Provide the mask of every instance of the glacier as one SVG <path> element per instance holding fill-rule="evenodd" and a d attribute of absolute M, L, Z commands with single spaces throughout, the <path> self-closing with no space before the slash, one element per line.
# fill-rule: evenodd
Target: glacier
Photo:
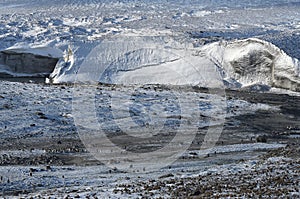
<path fill-rule="evenodd" d="M 55 67 L 51 63 L 51 68 L 43 72 L 42 77 L 51 74 L 46 83 L 72 83 L 76 81 L 112 83 L 113 84 L 136 84 L 153 83 L 182 85 L 186 84 L 208 87 L 215 87 L 221 84 L 231 88 L 238 88 L 256 85 L 266 88 L 272 87 L 289 89 L 295 91 L 299 91 L 299 44 L 300 32 L 299 2 L 295 0 L 257 1 L 198 1 L 173 1 L 168 0 L 158 1 L 138 1 L 124 0 L 118 1 L 96 0 L 52 1 L 18 0 L 0 2 L 0 31 L 1 51 L 22 42 L 30 44 L 45 43 L 51 43 L 50 47 L 65 50 L 65 56 L 59 60 Z M 157 43 L 164 54 L 168 53 L 172 58 L 160 57 L 161 52 L 156 49 L 135 49 L 127 58 L 124 54 L 125 48 L 119 52 L 105 53 L 112 58 L 98 67 L 90 68 L 83 66 L 89 63 L 87 56 L 99 45 L 103 44 L 104 39 L 124 35 L 149 35 L 161 36 L 167 34 L 171 37 L 180 35 L 186 38 L 184 42 L 180 39 L 177 43 L 181 43 L 181 47 L 167 47 L 163 42 L 150 40 L 150 44 Z M 15 76 L 40 76 L 40 73 L 30 71 L 25 73 L 8 70 L 7 64 L 2 64 L 3 73 Z M 34 66 L 34 71 L 44 67 L 44 63 Z M 146 38 L 140 45 L 149 45 Z M 30 59 L 35 59 L 36 55 L 29 54 Z M 97 54 L 103 58 L 107 59 L 104 54 Z M 98 47 L 106 51 L 109 47 Z M 148 55 L 149 59 L 138 59 Z M 134 55 L 136 59 L 129 58 Z M 22 68 L 32 67 L 27 65 Z"/>
<path fill-rule="evenodd" d="M 94 45 L 88 44 L 82 47 L 78 46 L 75 53 L 70 48 L 64 58 L 57 65 L 55 69 L 48 79 L 48 83 L 82 83 L 87 82 L 130 85 L 133 84 L 156 84 L 179 85 L 191 85 L 205 87 L 222 87 L 239 88 L 254 85 L 263 85 L 295 91 L 300 91 L 300 81 L 299 77 L 300 65 L 298 60 L 287 55 L 285 52 L 269 42 L 255 38 L 251 38 L 240 40 L 233 40 L 229 41 L 223 40 L 196 47 L 186 42 L 170 37 L 160 37 L 122 36 L 108 39 Z"/>

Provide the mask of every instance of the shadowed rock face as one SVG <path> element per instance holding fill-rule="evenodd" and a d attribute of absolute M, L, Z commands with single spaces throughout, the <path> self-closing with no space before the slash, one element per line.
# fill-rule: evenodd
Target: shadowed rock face
<path fill-rule="evenodd" d="M 11 51 L 4 51 L 0 52 L 0 77 L 16 77 L 29 76 L 33 77 L 36 76 L 40 77 L 49 75 L 54 69 L 59 59 L 58 58 L 54 58 L 50 56 L 37 55 L 29 53 L 22 53 Z"/>

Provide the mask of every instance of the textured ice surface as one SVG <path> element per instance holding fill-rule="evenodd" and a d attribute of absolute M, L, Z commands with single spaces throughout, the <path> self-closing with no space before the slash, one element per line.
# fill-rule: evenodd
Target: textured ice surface
<path fill-rule="evenodd" d="M 50 77 L 52 83 L 77 82 L 97 82 L 117 84 L 161 84 L 184 85 L 196 85 L 204 87 L 223 87 L 223 81 L 226 86 L 236 88 L 258 84 L 287 89 L 294 91 L 299 91 L 300 80 L 299 77 L 299 61 L 291 57 L 274 45 L 265 41 L 253 38 L 243 40 L 231 41 L 224 41 L 216 42 L 195 48 L 188 44 L 177 43 L 169 37 L 145 37 L 124 36 L 106 40 L 90 51 L 91 52 L 80 65 L 78 61 L 70 60 L 60 63 Z M 77 52 L 77 59 L 81 56 Z M 76 60 L 76 55 L 72 54 L 75 60 Z M 82 51 L 87 48 L 81 48 Z"/>
<path fill-rule="evenodd" d="M 283 88 L 290 90 L 299 91 L 300 80 L 299 73 L 299 67 L 300 69 L 299 61 L 290 57 L 284 52 L 270 43 L 256 39 L 248 39 L 244 40 L 240 40 L 231 42 L 221 42 L 213 43 L 204 47 L 210 59 L 221 69 L 221 73 L 223 77 L 229 84 L 232 82 L 237 82 L 245 86 L 253 84 L 260 84 Z"/>

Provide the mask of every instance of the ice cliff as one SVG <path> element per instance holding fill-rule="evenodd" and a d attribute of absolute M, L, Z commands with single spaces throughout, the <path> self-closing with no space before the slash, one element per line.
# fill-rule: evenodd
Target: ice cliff
<path fill-rule="evenodd" d="M 85 59 L 79 54 L 75 54 L 71 61 L 61 62 L 56 68 L 55 72 L 51 74 L 51 82 L 55 83 L 70 82 L 74 82 L 77 74 L 79 82 L 98 81 L 105 83 L 138 84 L 173 84 L 178 85 L 189 84 L 210 87 L 214 87 L 219 85 L 216 81 L 222 79 L 224 84 L 229 87 L 241 87 L 256 84 L 260 84 L 287 89 L 295 91 L 299 91 L 300 87 L 299 72 L 299 61 L 290 57 L 284 52 L 271 43 L 257 39 L 252 38 L 243 40 L 227 41 L 221 41 L 205 45 L 198 48 L 192 48 L 188 45 L 176 44 L 173 42 L 169 43 L 160 39 L 133 38 L 128 41 L 121 41 L 119 37 L 115 42 L 100 43 L 94 50 L 80 66 L 74 61 Z M 68 73 L 65 71 L 74 71 Z"/>
<path fill-rule="evenodd" d="M 49 75 L 54 69 L 57 63 L 62 56 L 62 52 L 60 50 L 49 47 L 40 47 L 19 46 L 15 46 L 10 48 L 0 51 L 0 77 L 40 77 Z"/>
<path fill-rule="evenodd" d="M 205 52 L 208 58 L 214 62 L 216 66 L 220 69 L 222 77 L 227 85 L 233 85 L 236 83 L 240 83 L 242 87 L 255 84 L 262 84 L 274 87 L 282 88 L 300 92 L 300 84 L 299 71 L 300 65 L 298 60 L 291 57 L 274 45 L 268 42 L 253 38 L 228 42 L 226 41 L 221 41 L 204 46 L 201 50 Z"/>
<path fill-rule="evenodd" d="M 254 38 L 241 40 L 225 41 L 224 40 L 196 47 L 183 41 L 162 36 L 148 37 L 125 36 L 108 39 L 101 42 L 81 43 L 75 44 L 67 49 L 64 54 L 64 58 L 61 57 L 54 70 L 53 64 L 58 61 L 58 57 L 50 54 L 39 54 L 37 49 L 28 51 L 20 50 L 7 50 L 2 52 L 1 66 L 17 66 L 17 68 L 10 67 L 6 68 L 14 72 L 21 73 L 47 73 L 52 72 L 47 82 L 51 83 L 98 82 L 114 84 L 160 84 L 183 85 L 196 85 L 206 87 L 215 87 L 224 86 L 233 88 L 237 88 L 254 85 L 262 85 L 287 89 L 294 91 L 300 91 L 300 79 L 299 77 L 300 65 L 298 60 L 291 57 L 274 45 L 268 42 Z M 3 55 L 8 56 L 7 53 L 11 56 L 20 56 L 16 58 L 3 58 Z M 8 61 L 16 59 L 12 64 Z M 40 63 L 45 61 L 45 65 Z M 44 48 L 41 52 L 45 52 Z"/>

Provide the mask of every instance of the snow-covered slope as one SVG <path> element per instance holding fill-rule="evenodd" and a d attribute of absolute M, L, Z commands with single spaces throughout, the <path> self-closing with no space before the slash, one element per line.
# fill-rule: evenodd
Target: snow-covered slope
<path fill-rule="evenodd" d="M 50 76 L 51 82 L 55 83 L 72 82 L 97 82 L 119 84 L 161 84 L 184 85 L 197 85 L 207 87 L 218 87 L 224 84 L 229 87 L 241 87 L 255 84 L 259 84 L 299 91 L 300 87 L 299 69 L 300 65 L 298 60 L 292 58 L 274 45 L 265 41 L 252 38 L 243 40 L 229 41 L 222 41 L 209 44 L 196 48 L 183 42 L 164 37 L 117 37 L 109 40 L 105 40 L 101 44 L 94 48 L 90 48 L 90 52 L 87 56 L 85 49 L 80 51 L 85 52 L 85 57 L 79 54 L 80 50 L 78 49 L 74 59 L 81 60 L 80 64 L 74 60 L 69 64 L 61 62 Z M 69 74 L 65 71 L 74 71 Z"/>

